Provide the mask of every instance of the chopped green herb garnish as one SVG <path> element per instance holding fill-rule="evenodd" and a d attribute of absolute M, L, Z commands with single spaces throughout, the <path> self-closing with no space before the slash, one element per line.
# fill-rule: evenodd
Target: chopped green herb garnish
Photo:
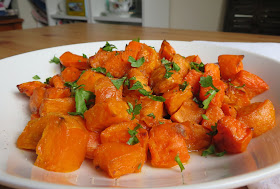
<path fill-rule="evenodd" d="M 204 72 L 204 67 L 205 69 L 204 65 L 205 66 L 202 62 L 199 64 L 195 62 L 192 62 L 190 63 L 191 69 L 197 70 L 195 71 L 200 72 Z"/>
<path fill-rule="evenodd" d="M 202 104 L 202 100 L 201 102 L 197 97 L 194 97 L 193 100 L 195 102 L 198 104 L 199 108 L 203 108 L 204 105 Z"/>
<path fill-rule="evenodd" d="M 140 37 L 133 39 L 132 41 L 140 42 Z"/>
<path fill-rule="evenodd" d="M 137 168 L 139 171 L 141 168 L 142 164 L 140 163 Z"/>
<path fill-rule="evenodd" d="M 139 58 L 141 59 L 136 60 L 131 56 L 129 56 L 128 61 L 129 62 L 130 62 L 132 67 L 141 67 L 139 66 L 143 65 L 144 61 L 145 63 L 145 58 L 143 57 Z"/>
<path fill-rule="evenodd" d="M 214 136 L 218 133 L 217 127 L 217 123 L 215 123 L 215 126 L 211 126 L 212 131 L 211 131 L 208 133 L 206 133 L 207 135 Z"/>
<path fill-rule="evenodd" d="M 130 120 L 134 120 L 136 115 L 140 114 L 141 108 L 142 110 L 142 105 L 140 104 L 136 104 L 134 108 L 133 109 L 133 105 L 129 102 L 127 102 L 127 103 L 129 107 L 129 109 L 127 109 L 127 112 L 130 114 L 132 114 L 132 119 Z"/>
<path fill-rule="evenodd" d="M 204 114 L 202 114 L 202 118 L 205 120 L 209 120 L 209 118 Z"/>
<path fill-rule="evenodd" d="M 236 86 L 229 82 L 229 86 L 230 85 L 237 89 L 240 89 L 246 86 L 245 85 L 244 83 L 242 86 Z"/>
<path fill-rule="evenodd" d="M 128 132 L 129 133 L 131 137 L 130 138 L 127 142 L 128 145 L 134 145 L 140 142 L 139 141 L 139 140 L 136 136 L 138 132 L 136 131 L 140 128 L 141 128 L 143 127 L 139 124 L 137 124 L 137 125 L 133 130 L 129 129 Z"/>
<path fill-rule="evenodd" d="M 60 59 L 55 56 L 54 55 L 53 59 L 52 59 L 48 62 L 51 63 L 60 64 Z"/>
<path fill-rule="evenodd" d="M 105 45 L 102 49 L 105 51 L 110 51 L 110 53 L 113 49 L 117 49 L 115 45 L 111 44 L 107 41 Z"/>
<path fill-rule="evenodd" d="M 179 157 L 179 154 L 177 154 L 175 158 L 175 160 L 179 166 L 181 171 L 181 172 L 185 169 Z"/>
<path fill-rule="evenodd" d="M 71 92 L 71 96 L 75 96 L 75 93 L 77 89 L 85 85 L 77 85 L 77 81 L 74 82 L 66 82 L 65 81 L 64 86 L 69 87 Z"/>
<path fill-rule="evenodd" d="M 114 76 L 109 72 L 107 72 L 106 75 L 107 77 L 114 78 Z"/>
<path fill-rule="evenodd" d="M 36 75 L 32 77 L 35 81 L 36 80 L 42 79 L 37 75 Z"/>
<path fill-rule="evenodd" d="M 159 124 L 164 124 L 164 122 L 159 121 Z"/>
<path fill-rule="evenodd" d="M 143 86 L 141 82 L 138 81 L 137 80 L 129 90 L 132 90 L 143 89 Z"/>
<path fill-rule="evenodd" d="M 212 76 L 207 75 L 209 76 L 205 77 L 201 77 L 199 83 L 200 83 L 202 87 L 206 88 L 207 87 L 211 87 L 217 92 L 220 90 L 218 89 L 213 85 L 213 81 Z"/>
<path fill-rule="evenodd" d="M 212 99 L 213 99 L 217 92 L 215 90 L 211 89 L 206 93 L 206 97 L 209 93 L 210 95 L 210 96 L 202 102 L 203 106 L 203 109 L 207 109 Z"/>
<path fill-rule="evenodd" d="M 226 151 L 221 152 L 214 154 L 219 157 L 221 157 L 225 155 L 226 153 Z"/>
<path fill-rule="evenodd" d="M 84 56 L 82 57 L 87 59 L 87 57 L 84 53 L 83 55 Z"/>
<path fill-rule="evenodd" d="M 151 94 L 151 92 L 149 92 L 144 89 L 138 89 L 139 93 L 140 93 L 145 96 L 146 96 L 151 99 L 155 101 L 164 102 L 165 102 L 166 99 L 164 97 L 160 96 L 156 96 Z"/>
<path fill-rule="evenodd" d="M 152 113 L 151 113 L 146 116 L 153 117 L 153 119 L 155 119 L 155 115 Z"/>
<path fill-rule="evenodd" d="M 106 68 L 100 67 L 96 67 L 98 68 L 91 68 L 91 70 L 92 70 L 99 73 L 106 74 Z"/>
<path fill-rule="evenodd" d="M 177 72 L 180 71 L 180 67 L 174 62 L 170 62 L 164 58 L 160 61 L 163 63 L 166 70 L 166 72 L 164 76 L 164 78 L 168 79 L 169 78 L 170 78 L 173 73 L 174 72 L 170 72 L 173 71 L 173 70 Z"/>
<path fill-rule="evenodd" d="M 182 91 L 184 91 L 188 85 L 189 85 L 187 81 L 185 81 L 181 84 L 179 84 L 179 89 Z"/>
<path fill-rule="evenodd" d="M 43 83 L 45 84 L 49 84 L 49 82 L 52 77 L 49 77 L 45 79 L 47 80 Z"/>
<path fill-rule="evenodd" d="M 78 60 L 78 62 L 81 62 L 81 60 Z"/>
<path fill-rule="evenodd" d="M 207 157 L 207 156 L 215 153 L 215 147 L 213 144 L 209 146 L 208 149 L 207 149 L 202 152 L 202 156 Z"/>
<path fill-rule="evenodd" d="M 123 84 L 127 77 L 123 77 L 119 79 L 111 79 L 111 81 L 118 90 L 120 89 L 120 88 Z"/>

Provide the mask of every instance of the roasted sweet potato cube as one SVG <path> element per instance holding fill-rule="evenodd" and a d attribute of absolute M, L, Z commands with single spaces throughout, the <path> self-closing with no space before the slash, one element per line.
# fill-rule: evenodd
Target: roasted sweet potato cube
<path fill-rule="evenodd" d="M 89 139 L 87 144 L 86 157 L 86 158 L 91 159 L 95 158 L 94 157 L 94 152 L 96 149 L 101 143 L 100 137 L 100 133 L 96 132 L 90 132 L 89 130 Z"/>
<path fill-rule="evenodd" d="M 161 49 L 160 47 L 159 53 L 160 59 L 164 58 L 170 61 L 172 60 L 174 54 L 175 56 L 176 52 L 174 48 L 165 40 L 164 39 L 161 45 Z"/>
<path fill-rule="evenodd" d="M 190 69 L 190 62 L 184 57 L 178 54 L 175 54 L 173 57 L 172 63 L 173 62 L 175 62 L 180 68 L 181 69 L 177 72 L 183 77 L 187 76 L 186 75 Z"/>
<path fill-rule="evenodd" d="M 180 124 L 178 124 L 175 126 L 179 131 L 181 130 L 184 137 L 189 151 L 195 151 L 200 150 L 209 146 L 211 142 L 211 138 L 210 135 L 206 134 L 210 131 L 206 129 L 203 126 L 196 123 L 191 122 L 187 121 Z M 182 126 L 183 124 L 183 128 Z"/>
<path fill-rule="evenodd" d="M 275 127 L 276 123 L 275 118 L 275 110 L 273 105 L 271 101 L 270 100 L 266 100 L 263 102 L 257 102 L 247 106 L 245 106 L 241 108 L 237 111 L 237 119 L 241 121 L 247 125 L 248 127 L 253 128 L 253 137 L 256 137 L 270 130 Z"/>
<path fill-rule="evenodd" d="M 237 112 L 235 108 L 234 107 L 234 106 L 227 104 L 223 104 L 221 108 L 225 116 L 231 116 L 235 118 L 236 118 L 237 114 Z"/>
<path fill-rule="evenodd" d="M 188 153 L 187 145 L 183 136 L 180 129 L 176 128 L 177 123 L 169 123 L 167 124 L 162 124 L 154 127 L 150 130 L 149 137 L 150 137 L 149 142 L 149 148 L 151 155 L 151 163 L 153 167 L 157 167 L 168 168 L 177 165 L 175 158 L 178 154 L 180 159 L 182 163 L 186 163 L 189 159 L 190 157 Z"/>
<path fill-rule="evenodd" d="M 105 77 L 103 74 L 99 73 L 97 73 L 89 69 L 90 70 L 85 71 L 80 77 L 77 82 L 77 85 L 83 85 L 83 88 L 88 91 L 90 91 L 94 93 L 95 93 L 95 84 L 98 79 Z"/>
<path fill-rule="evenodd" d="M 213 78 L 213 84 L 216 88 L 220 89 L 219 90 L 215 95 L 213 99 L 211 100 L 210 104 L 215 105 L 219 107 L 221 107 L 223 103 L 225 94 L 225 89 L 226 91 L 227 86 L 223 81 Z M 213 88 L 211 87 L 202 87 L 201 85 L 200 89 L 199 98 L 203 101 L 209 97 L 210 95 L 211 94 L 206 95 L 209 90 Z"/>
<path fill-rule="evenodd" d="M 106 102 L 111 99 L 115 99 L 117 101 L 122 101 L 122 94 L 123 86 L 122 86 L 118 89 L 115 87 L 111 80 L 107 77 L 103 77 L 99 79 L 98 79 L 95 84 L 95 94 L 96 96 L 95 101 L 96 105 L 97 103 L 101 103 Z M 114 80 L 113 78 L 112 80 Z"/>
<path fill-rule="evenodd" d="M 193 95 L 191 91 L 191 86 L 189 85 L 183 90 L 185 91 L 180 90 L 179 87 L 177 87 L 165 93 L 164 93 L 163 97 L 166 99 L 164 103 L 167 110 L 169 114 L 170 115 L 174 114 L 181 106 L 185 100 L 186 101 L 188 99 L 192 99 Z"/>
<path fill-rule="evenodd" d="M 244 55 L 220 55 L 218 58 L 218 62 L 220 67 L 221 75 L 221 76 L 224 80 L 233 79 L 238 72 L 242 70 L 243 70 L 243 65 L 242 61 L 244 57 Z"/>
<path fill-rule="evenodd" d="M 147 126 L 152 127 L 152 124 L 153 126 L 155 120 L 157 120 L 162 119 L 163 115 L 163 102 L 155 101 L 145 96 L 141 96 L 138 103 L 142 105 L 142 108 L 139 115 L 136 116 L 137 119 L 144 122 Z"/>
<path fill-rule="evenodd" d="M 195 122 L 196 123 L 200 123 L 200 122 L 202 119 L 202 114 L 204 114 L 205 110 L 201 108 L 199 108 L 198 104 L 193 101 L 192 99 L 189 99 L 185 101 L 176 113 L 175 113 L 171 116 L 171 120 L 175 121 L 173 122 L 177 122 L 181 123 L 187 121 Z"/>
<path fill-rule="evenodd" d="M 214 137 L 214 143 L 218 150 L 222 152 L 222 151 L 226 151 L 228 153 L 240 153 L 245 151 L 249 143 L 252 138 L 252 132 L 251 128 L 250 128 L 242 122 L 230 116 L 226 116 L 224 117 L 218 121 L 217 128 L 218 132 Z"/>
<path fill-rule="evenodd" d="M 73 82 L 77 80 L 80 76 L 81 75 L 81 71 L 77 68 L 73 67 L 66 67 L 61 73 L 61 75 L 62 79 L 66 82 Z"/>
<path fill-rule="evenodd" d="M 83 57 L 84 56 L 80 56 L 72 53 L 68 51 L 64 53 L 60 56 L 59 60 L 60 59 L 61 64 L 65 66 L 66 67 L 74 67 L 78 69 L 82 70 L 90 68 L 89 64 L 88 63 L 88 59 Z"/>
<path fill-rule="evenodd" d="M 66 88 L 58 88 L 50 87 L 52 88 L 47 88 L 44 94 L 44 98 L 52 98 L 50 99 L 59 98 L 63 98 L 70 97 L 71 95 L 70 89 Z"/>
<path fill-rule="evenodd" d="M 198 94 L 199 92 L 200 87 L 199 80 L 200 82 L 200 77 L 204 76 L 203 75 L 203 73 L 201 72 L 197 72 L 197 71 L 193 69 L 191 70 L 187 73 L 187 74 L 184 79 L 185 82 L 186 80 L 191 87 L 192 87 L 192 91 L 194 94 Z"/>
<path fill-rule="evenodd" d="M 158 95 L 166 92 L 174 88 L 179 85 L 182 81 L 182 77 L 178 72 L 174 71 L 169 71 L 173 73 L 171 76 L 172 77 L 166 78 L 164 77 L 166 73 L 166 69 L 162 64 L 161 66 L 154 70 L 151 75 L 150 80 L 150 85 L 153 89 L 155 94 L 156 93 Z"/>
<path fill-rule="evenodd" d="M 220 119 L 225 116 L 221 108 L 215 105 L 210 105 L 206 111 L 205 115 L 206 115 L 208 119 L 203 119 L 201 123 L 203 127 L 209 130 L 212 130 L 211 126 L 215 126 L 215 125 L 218 121 Z"/>
<path fill-rule="evenodd" d="M 208 76 L 213 76 L 211 77 L 219 80 L 220 80 L 220 72 L 219 65 L 213 63 L 209 63 L 207 64 L 206 64 L 204 68 L 205 68 L 204 75 L 205 76 L 210 75 Z"/>
<path fill-rule="evenodd" d="M 93 159 L 94 166 L 99 167 L 106 172 L 109 176 L 113 178 L 117 178 L 123 175 L 131 173 L 135 173 L 140 172 L 143 165 L 145 161 L 146 156 L 145 158 L 146 153 L 144 149 L 145 148 L 142 148 L 140 144 L 132 145 L 125 144 L 121 143 L 106 143 L 99 145 L 94 154 L 94 161 Z"/>
<path fill-rule="evenodd" d="M 50 77 L 49 83 L 50 85 L 56 88 L 65 88 L 64 82 L 65 83 L 60 75 L 57 75 L 53 76 L 51 79 Z"/>
<path fill-rule="evenodd" d="M 122 57 L 123 61 L 128 61 L 128 60 L 130 56 L 134 58 L 135 59 L 137 59 L 138 55 L 138 54 L 140 51 L 142 47 L 142 43 L 135 41 L 130 41 L 128 45 L 125 47 L 125 51 L 122 53 Z"/>
<path fill-rule="evenodd" d="M 44 116 L 48 114 L 49 113 L 57 113 L 68 114 L 68 112 L 75 112 L 75 99 L 70 97 L 66 98 L 60 98 L 52 99 L 46 98 L 43 100 L 41 105 L 39 111 L 40 116 Z"/>
<path fill-rule="evenodd" d="M 106 68 L 107 71 L 111 73 L 114 77 L 119 78 L 123 77 L 131 68 L 131 63 L 127 61 L 123 61 L 122 56 L 123 51 L 118 51 L 118 54 L 114 54 L 116 55 L 110 57 L 109 59 L 105 61 L 103 67 Z"/>
<path fill-rule="evenodd" d="M 41 105 L 44 98 L 45 92 L 46 92 L 46 88 L 42 87 L 38 87 L 36 88 L 35 88 L 31 97 L 30 96 L 29 106 L 32 114 L 33 113 L 39 113 L 39 109 Z"/>
<path fill-rule="evenodd" d="M 93 131 L 100 132 L 111 125 L 114 124 L 127 121 L 130 121 L 132 117 L 131 116 L 127 111 L 129 108 L 126 102 L 122 101 L 111 100 L 109 101 L 104 103 L 100 103 L 96 104 L 91 108 L 84 113 L 84 117 L 86 121 L 86 125 L 88 130 Z"/>
<path fill-rule="evenodd" d="M 242 107 L 250 104 L 250 100 L 246 92 L 242 88 L 238 89 L 233 86 L 229 85 L 225 92 L 224 103 L 231 105 L 237 110 Z"/>
<path fill-rule="evenodd" d="M 114 124 L 102 131 L 100 135 L 101 142 L 102 144 L 105 143 L 117 142 L 126 144 L 129 140 L 131 137 L 131 136 L 128 132 L 129 130 L 133 130 L 138 124 L 137 121 L 130 121 L 128 122 L 123 122 L 116 124 Z M 139 142 L 143 148 L 147 150 L 148 146 L 148 140 L 149 138 L 147 130 L 142 128 L 138 128 L 140 129 L 137 129 L 137 133 L 136 136 L 139 141 Z"/>
<path fill-rule="evenodd" d="M 245 90 L 249 98 L 250 99 L 254 98 L 253 97 L 262 93 L 269 89 L 269 87 L 267 83 L 258 76 L 251 73 L 247 71 L 243 70 L 241 70 L 241 71 L 237 73 L 235 77 L 231 82 L 234 86 L 242 86 L 244 85 L 243 89 Z"/>
<path fill-rule="evenodd" d="M 32 82 L 28 82 L 17 85 L 17 87 L 20 92 L 25 94 L 30 97 L 33 93 L 34 89 L 40 87 L 45 87 L 45 84 L 39 81 L 30 81 Z"/>
<path fill-rule="evenodd" d="M 200 64 L 202 62 L 199 56 L 197 55 L 192 55 L 185 58 L 190 62 L 194 62 Z"/>
<path fill-rule="evenodd" d="M 116 54 L 116 51 L 106 51 L 101 48 L 100 48 L 98 52 L 93 56 L 89 57 L 89 63 L 91 67 L 95 68 L 99 67 L 103 67 L 104 66 L 104 62 L 105 62 L 110 58 Z"/>
<path fill-rule="evenodd" d="M 145 61 L 142 66 L 141 66 L 136 69 L 139 69 L 146 77 L 150 77 L 151 73 L 157 68 L 161 65 L 158 54 L 154 49 L 150 47 L 145 44 L 142 44 L 141 50 L 139 52 L 137 56 L 137 60 L 143 57 L 144 57 Z"/>
<path fill-rule="evenodd" d="M 22 149 L 26 149 L 35 150 L 38 143 L 42 136 L 42 134 L 46 126 L 52 124 L 57 124 L 59 120 L 59 114 L 49 114 L 49 115 L 39 118 L 34 119 L 28 122 L 28 123 L 19 137 L 17 141 L 17 147 Z"/>
<path fill-rule="evenodd" d="M 42 137 L 39 142 L 36 148 L 36 154 L 38 155 L 34 165 L 40 167 L 49 171 L 60 172 L 70 172 L 74 171 L 78 169 L 82 163 L 85 157 L 88 140 L 88 131 L 86 130 L 84 120 L 80 116 L 76 116 L 62 115 L 64 116 L 59 116 L 59 120 L 54 124 L 48 124 L 43 133 Z"/>

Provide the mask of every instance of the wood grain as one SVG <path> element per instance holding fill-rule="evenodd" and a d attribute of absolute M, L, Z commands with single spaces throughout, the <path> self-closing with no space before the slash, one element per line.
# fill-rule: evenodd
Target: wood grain
<path fill-rule="evenodd" d="M 198 40 L 228 42 L 280 42 L 280 36 L 259 35 L 235 33 L 198 31 L 160 28 L 150 28 L 138 26 L 105 24 L 97 24 L 78 23 L 74 24 L 68 24 L 57 26 L 21 30 L 7 31 L 0 32 L 0 59 L 11 56 L 23 53 L 40 49 L 64 45 L 88 42 L 119 40 L 130 40 L 139 37 L 144 40 L 174 40 L 187 41 Z"/>

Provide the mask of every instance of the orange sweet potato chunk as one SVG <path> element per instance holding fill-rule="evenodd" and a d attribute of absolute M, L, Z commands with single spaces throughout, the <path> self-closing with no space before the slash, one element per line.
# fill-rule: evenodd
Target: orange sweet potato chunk
<path fill-rule="evenodd" d="M 38 143 L 42 136 L 42 134 L 46 126 L 50 124 L 55 124 L 57 123 L 59 119 L 59 115 L 55 114 L 49 114 L 49 115 L 39 118 L 34 119 L 28 122 L 28 123 L 19 137 L 17 141 L 17 147 L 22 149 L 26 149 L 35 150 Z"/>
<path fill-rule="evenodd" d="M 170 115 L 174 114 L 181 106 L 185 100 L 186 101 L 188 99 L 192 99 L 193 95 L 191 91 L 191 87 L 189 84 L 185 89 L 184 91 L 180 90 L 179 87 L 177 87 L 163 94 L 163 97 L 166 99 L 164 103 L 167 110 L 169 114 Z"/>
<path fill-rule="evenodd" d="M 235 118 L 236 118 L 237 114 L 237 113 L 236 109 L 232 106 L 228 104 L 223 104 L 221 108 L 225 116 L 231 116 Z"/>
<path fill-rule="evenodd" d="M 75 99 L 73 98 L 67 97 L 69 98 L 58 98 L 54 99 L 46 98 L 43 100 L 41 105 L 39 111 L 40 116 L 44 116 L 48 114 L 49 113 L 57 113 L 68 114 L 68 112 L 75 112 Z"/>
<path fill-rule="evenodd" d="M 203 126 L 196 123 L 191 122 L 187 121 L 180 124 L 178 124 L 174 127 L 178 127 L 178 130 L 182 130 L 183 131 L 182 134 L 184 137 L 189 151 L 195 151 L 200 150 L 209 146 L 211 142 L 211 138 L 209 134 L 208 136 L 207 134 L 209 131 L 203 127 Z M 183 129 L 182 127 L 181 125 L 183 125 Z"/>
<path fill-rule="evenodd" d="M 228 104 L 232 106 L 237 110 L 242 107 L 250 104 L 250 100 L 247 94 L 244 90 L 245 89 L 238 89 L 230 85 L 229 85 L 225 92 L 224 103 Z"/>
<path fill-rule="evenodd" d="M 84 120 L 78 116 L 74 116 L 64 115 L 60 116 L 56 124 L 48 124 L 43 133 L 42 137 L 39 142 L 36 148 L 36 154 L 38 155 L 34 165 L 40 167 L 49 171 L 60 172 L 71 172 L 77 170 L 81 165 L 85 157 L 88 140 L 88 131 L 86 130 Z"/>
<path fill-rule="evenodd" d="M 60 59 L 61 64 L 65 66 L 66 67 L 74 67 L 78 69 L 82 70 L 90 68 L 89 64 L 88 63 L 88 59 L 83 57 L 84 56 L 80 56 L 72 53 L 68 51 L 64 53 L 60 56 L 59 60 Z"/>
<path fill-rule="evenodd" d="M 254 98 L 253 97 L 258 95 L 264 92 L 269 89 L 269 87 L 267 83 L 262 79 L 260 77 L 249 72 L 244 70 L 241 70 L 241 71 L 237 73 L 235 77 L 232 81 L 231 83 L 236 86 L 242 86 L 244 85 L 243 89 L 245 90 L 249 98 L 250 99 Z"/>
<path fill-rule="evenodd" d="M 211 78 L 214 78 L 220 80 L 220 70 L 218 65 L 213 63 L 210 63 L 206 64 L 204 68 L 205 68 L 205 72 L 204 70 L 205 74 L 203 75 L 208 75 L 213 77 Z"/>
<path fill-rule="evenodd" d="M 86 158 L 91 159 L 95 158 L 94 157 L 94 152 L 96 149 L 101 143 L 100 137 L 100 133 L 96 132 L 90 132 L 89 130 L 89 139 L 87 145 L 86 154 Z"/>
<path fill-rule="evenodd" d="M 30 97 L 31 96 L 32 96 L 34 89 L 40 87 L 45 87 L 45 84 L 39 81 L 30 81 L 32 82 L 28 82 L 17 85 L 17 87 L 20 92 L 25 94 Z"/>
<path fill-rule="evenodd" d="M 131 173 L 135 173 L 140 172 L 146 158 L 146 153 L 144 149 L 145 148 L 142 148 L 140 144 L 132 145 L 125 144 L 121 143 L 117 143 L 111 142 L 113 143 L 106 143 L 99 145 L 94 154 L 94 161 L 93 159 L 94 166 L 98 167 L 105 171 L 111 178 L 117 178 L 123 175 Z"/>
<path fill-rule="evenodd" d="M 125 51 L 122 54 L 122 60 L 127 62 L 129 58 L 129 56 L 134 57 L 132 58 L 137 59 L 138 55 L 138 54 L 140 51 L 142 47 L 142 43 L 136 41 L 132 41 L 125 47 Z"/>
<path fill-rule="evenodd" d="M 78 87 L 79 85 L 83 85 L 83 88 L 88 91 L 90 91 L 94 93 L 95 91 L 95 84 L 98 79 L 105 77 L 103 74 L 99 73 L 97 73 L 89 69 L 90 70 L 85 71 L 80 77 L 77 82 Z"/>
<path fill-rule="evenodd" d="M 187 74 L 184 79 L 184 81 L 187 81 L 188 83 L 192 88 L 193 95 L 194 94 L 198 94 L 200 88 L 200 84 L 199 81 L 200 81 L 200 77 L 204 76 L 203 75 L 203 73 L 201 72 L 197 72 L 197 71 L 193 69 L 191 70 L 187 73 Z"/>
<path fill-rule="evenodd" d="M 225 94 L 225 89 L 226 91 L 227 86 L 223 81 L 213 78 L 213 84 L 216 88 L 220 89 L 219 90 L 211 101 L 210 104 L 215 105 L 219 107 L 221 107 L 223 103 Z M 206 95 L 209 90 L 213 88 L 211 87 L 200 87 L 200 89 L 199 98 L 203 101 L 209 97 L 211 95 Z"/>
<path fill-rule="evenodd" d="M 47 88 L 44 95 L 44 98 L 49 98 L 53 99 L 58 98 L 63 98 L 70 97 L 71 95 L 70 89 L 66 88 L 57 88 L 51 87 L 53 88 Z"/>
<path fill-rule="evenodd" d="M 181 123 L 187 121 L 195 122 L 196 123 L 200 123 L 200 122 L 202 119 L 202 114 L 204 114 L 205 110 L 201 108 L 199 108 L 198 104 L 193 101 L 192 99 L 189 99 L 185 101 L 176 113 L 175 113 L 171 116 L 171 120 L 175 121 L 173 122 L 177 122 Z"/>
<path fill-rule="evenodd" d="M 86 126 L 88 130 L 93 131 L 100 132 L 111 125 L 114 124 L 127 121 L 130 121 L 132 117 L 131 116 L 127 111 L 129 108 L 126 102 L 122 101 L 111 100 L 109 101 L 104 103 L 100 103 L 96 104 L 91 108 L 84 113 L 84 117 L 86 121 Z"/>
<path fill-rule="evenodd" d="M 122 143 L 126 144 L 131 137 L 132 136 L 128 133 L 129 129 L 132 130 L 137 126 L 137 121 L 130 121 L 126 122 L 122 122 L 117 124 L 114 124 L 102 131 L 100 135 L 101 142 L 102 144 L 106 143 L 110 143 L 115 142 Z M 147 130 L 142 128 L 138 128 L 137 131 L 136 137 L 138 138 L 139 142 L 143 148 L 147 150 L 148 146 L 148 140 L 149 138 Z"/>
<path fill-rule="evenodd" d="M 45 92 L 46 92 L 46 88 L 42 87 L 37 87 L 39 88 L 35 88 L 31 97 L 30 96 L 29 106 L 32 114 L 33 113 L 39 113 L 39 109 L 41 105 L 44 98 Z"/>
<path fill-rule="evenodd" d="M 66 82 L 64 82 L 62 77 L 60 76 L 62 75 L 57 75 L 53 76 L 49 81 L 49 84 L 54 87 L 57 88 L 65 88 L 64 83 Z"/>
<path fill-rule="evenodd" d="M 175 54 L 173 57 L 172 63 L 173 62 L 175 62 L 180 68 L 181 69 L 177 72 L 183 77 L 185 77 L 188 72 L 189 72 L 190 68 L 190 62 L 184 57 L 178 54 Z"/>
<path fill-rule="evenodd" d="M 122 94 L 123 86 L 122 86 L 118 89 L 115 87 L 111 80 L 107 77 L 102 77 L 95 82 L 95 96 L 96 94 L 95 102 L 96 104 L 106 102 L 112 99 L 116 100 L 117 101 L 122 101 Z M 113 78 L 112 80 L 114 80 Z"/>
<path fill-rule="evenodd" d="M 240 153 L 245 151 L 249 143 L 252 138 L 252 132 L 251 128 L 250 128 L 242 122 L 230 116 L 226 116 L 224 117 L 218 121 L 217 127 L 218 133 L 214 137 L 214 143 L 218 150 L 221 151 L 225 151 L 228 153 Z"/>
<path fill-rule="evenodd" d="M 182 163 L 186 163 L 189 159 L 190 157 L 188 153 L 187 145 L 183 136 L 182 134 L 181 136 L 181 131 L 176 128 L 177 123 L 169 123 L 167 124 L 162 124 L 152 128 L 150 131 L 149 136 L 150 136 L 149 143 L 149 148 L 151 155 L 151 163 L 153 167 L 157 167 L 168 168 L 177 165 L 175 158 L 178 154 L 180 159 Z"/>
<path fill-rule="evenodd" d="M 72 82 L 76 81 L 79 77 L 81 73 L 81 72 L 78 68 L 72 67 L 67 67 L 61 72 L 61 76 L 65 82 Z"/>
<path fill-rule="evenodd" d="M 176 52 L 174 48 L 165 40 L 164 39 L 161 45 L 161 49 L 160 47 L 159 53 L 160 59 L 164 58 L 170 61 L 172 60 L 174 54 L 175 56 Z"/>
<path fill-rule="evenodd" d="M 89 57 L 89 63 L 91 67 L 95 68 L 100 67 L 104 67 L 104 62 L 105 62 L 110 58 L 116 54 L 116 51 L 106 51 L 101 48 L 100 48 L 98 52 L 93 56 Z"/>
<path fill-rule="evenodd" d="M 207 119 L 209 120 L 203 119 L 201 124 L 202 124 L 203 127 L 207 129 L 212 130 L 211 126 L 215 126 L 215 125 L 218 121 L 220 119 L 225 116 L 221 108 L 217 106 L 213 105 L 210 105 L 206 111 L 205 115 L 209 118 Z"/>
<path fill-rule="evenodd" d="M 270 130 L 275 127 L 276 123 L 275 118 L 275 109 L 271 101 L 270 100 L 266 100 L 263 102 L 257 102 L 247 106 L 240 108 L 237 112 L 237 119 L 241 121 L 247 125 L 248 127 L 253 128 L 253 137 L 256 137 Z"/>
<path fill-rule="evenodd" d="M 199 56 L 197 55 L 192 55 L 185 58 L 190 62 L 194 62 L 200 64 L 202 62 Z"/>
<path fill-rule="evenodd" d="M 233 79 L 238 72 L 242 70 L 243 70 L 243 65 L 242 61 L 244 57 L 244 55 L 220 55 L 218 58 L 218 62 L 220 67 L 221 75 L 221 76 L 224 80 Z"/>

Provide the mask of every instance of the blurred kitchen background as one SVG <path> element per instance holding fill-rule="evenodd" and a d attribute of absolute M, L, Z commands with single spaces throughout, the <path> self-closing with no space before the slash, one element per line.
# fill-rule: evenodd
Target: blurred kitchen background
<path fill-rule="evenodd" d="M 246 33 L 255 33 L 273 35 L 280 35 L 280 0 L 0 0 L 0 31 L 15 29 L 25 29 L 48 26 L 52 26 L 77 22 L 122 24 L 137 25 L 147 27 L 155 27 L 195 30 L 237 32 Z"/>

